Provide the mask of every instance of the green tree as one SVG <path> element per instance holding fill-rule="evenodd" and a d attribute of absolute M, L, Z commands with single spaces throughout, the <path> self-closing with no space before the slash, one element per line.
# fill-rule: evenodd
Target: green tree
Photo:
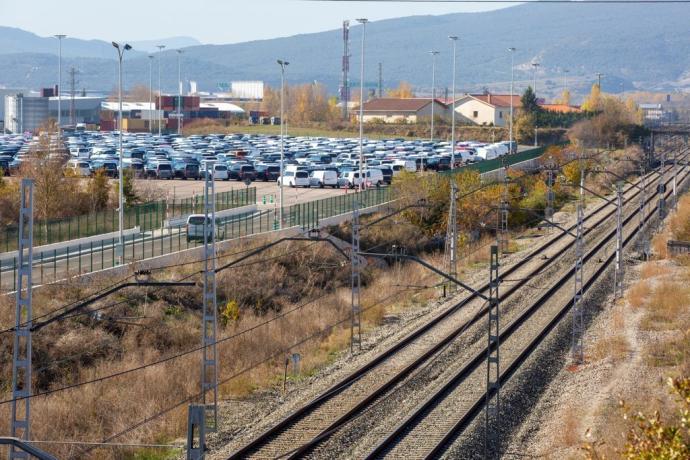
<path fill-rule="evenodd" d="M 127 206 L 131 206 L 140 202 L 141 200 L 136 191 L 135 186 L 135 173 L 132 168 L 128 168 L 123 170 L 123 194 L 126 207 Z M 115 187 L 116 196 L 119 196 L 119 181 Z"/>
<path fill-rule="evenodd" d="M 87 193 L 90 200 L 91 210 L 94 211 L 99 211 L 107 208 L 109 199 L 110 189 L 109 181 L 104 169 L 98 169 L 90 179 L 87 185 Z"/>
<path fill-rule="evenodd" d="M 525 91 L 521 97 L 521 112 L 529 114 L 535 114 L 541 111 L 541 107 L 538 105 L 536 95 L 530 85 Z"/>

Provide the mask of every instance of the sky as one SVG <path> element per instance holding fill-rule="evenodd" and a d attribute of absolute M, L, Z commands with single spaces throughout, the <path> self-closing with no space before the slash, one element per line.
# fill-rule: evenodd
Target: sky
<path fill-rule="evenodd" d="M 190 36 L 204 43 L 215 44 L 233 43 L 335 29 L 341 27 L 342 20 L 364 17 L 374 20 L 414 15 L 443 14 L 458 12 L 486 11 L 503 7 L 509 4 L 459 4 L 445 3 L 341 2 L 289 0 L 120 0 L 113 2 L 74 0 L 0 0 L 0 25 L 20 28 L 44 36 L 64 33 L 76 38 L 131 41 L 156 39 L 177 36 Z"/>

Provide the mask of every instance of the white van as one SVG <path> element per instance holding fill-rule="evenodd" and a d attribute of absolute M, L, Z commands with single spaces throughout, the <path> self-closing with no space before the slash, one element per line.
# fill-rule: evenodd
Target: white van
<path fill-rule="evenodd" d="M 229 181 L 229 175 L 228 168 L 225 164 L 215 163 L 213 166 L 213 180 L 220 180 Z"/>
<path fill-rule="evenodd" d="M 204 230 L 206 218 L 205 214 L 192 214 L 187 217 L 186 230 L 186 234 L 187 242 L 195 241 L 204 241 Z M 217 225 L 216 226 L 216 240 L 222 239 L 225 237 L 223 228 Z M 208 237 L 210 243 L 210 239 L 213 235 L 213 225 L 208 225 Z M 211 218 L 208 218 L 208 222 L 210 223 Z"/>
<path fill-rule="evenodd" d="M 374 186 L 378 187 L 384 184 L 384 179 L 383 174 L 381 170 L 372 168 L 373 169 L 368 169 L 364 171 L 365 175 L 365 182 L 367 186 Z"/>
<path fill-rule="evenodd" d="M 278 186 L 279 184 L 286 185 L 292 187 L 310 187 L 310 181 L 308 172 L 303 170 L 295 171 L 291 171 L 289 170 L 284 172 L 284 176 L 280 176 L 277 181 Z"/>
<path fill-rule="evenodd" d="M 315 170 L 310 173 L 309 178 L 311 187 L 318 187 L 322 188 L 325 186 L 329 186 L 334 188 L 338 186 L 338 177 L 336 172 L 332 170 Z"/>
<path fill-rule="evenodd" d="M 90 165 L 87 161 L 75 159 L 72 159 L 67 162 L 66 169 L 70 171 L 74 176 L 87 177 L 91 175 Z"/>
<path fill-rule="evenodd" d="M 412 160 L 396 159 L 393 163 L 394 166 L 399 165 L 403 167 L 403 169 L 409 172 L 416 172 L 417 168 L 416 166 L 416 162 Z"/>

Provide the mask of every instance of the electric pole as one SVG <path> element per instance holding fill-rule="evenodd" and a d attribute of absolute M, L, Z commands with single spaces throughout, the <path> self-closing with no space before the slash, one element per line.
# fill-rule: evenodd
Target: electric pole
<path fill-rule="evenodd" d="M 16 300 L 13 357 L 12 390 L 12 407 L 11 436 L 26 441 L 30 440 L 30 411 L 32 372 L 32 343 L 31 339 L 32 319 L 32 279 L 33 257 L 33 179 L 22 179 L 20 194 L 20 211 L 18 249 L 19 264 L 16 285 Z M 10 450 L 10 459 L 26 459 L 28 455 L 12 446 Z"/>
<path fill-rule="evenodd" d="M 614 298 L 619 300 L 623 295 L 623 278 L 624 274 L 623 249 L 623 237 L 622 220 L 623 204 L 622 185 L 619 181 L 616 186 L 617 198 L 616 223 L 616 252 L 615 259 L 614 282 Z"/>
<path fill-rule="evenodd" d="M 356 348 L 361 351 L 361 315 L 360 292 L 361 288 L 360 245 L 360 230 L 359 197 L 355 194 L 352 221 L 352 238 L 351 261 L 351 336 L 350 344 L 351 348 L 351 353 L 354 354 Z"/>
<path fill-rule="evenodd" d="M 491 245 L 489 296 L 487 366 L 485 413 L 485 459 L 500 458 L 500 393 L 500 359 L 500 340 L 499 317 L 500 313 L 499 304 L 499 250 L 498 245 Z"/>
<path fill-rule="evenodd" d="M 457 245 L 458 241 L 457 220 L 457 186 L 455 182 L 451 180 L 451 188 L 449 210 L 446 240 L 446 255 L 448 258 L 448 274 L 454 278 L 457 278 Z M 452 281 L 448 286 L 449 293 L 456 292 L 456 285 Z"/>

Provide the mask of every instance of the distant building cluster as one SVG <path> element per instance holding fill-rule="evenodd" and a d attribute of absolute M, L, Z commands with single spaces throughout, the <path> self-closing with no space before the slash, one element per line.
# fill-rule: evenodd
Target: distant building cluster
<path fill-rule="evenodd" d="M 155 96 L 152 101 L 128 101 L 122 103 L 123 117 L 121 128 L 125 131 L 136 132 L 152 131 L 159 128 L 163 131 L 177 129 L 178 124 L 203 119 L 227 120 L 236 117 L 246 117 L 245 110 L 237 104 L 250 101 L 259 102 L 263 99 L 264 83 L 259 81 L 235 81 L 218 87 L 228 89 L 217 93 L 197 92 L 195 82 L 190 82 L 188 96 L 169 95 Z M 0 89 L 0 132 L 17 133 L 35 133 L 50 120 L 58 120 L 58 96 L 60 99 L 61 124 L 65 127 L 85 124 L 89 129 L 119 130 L 118 119 L 119 103 L 103 95 L 58 95 L 58 86 L 34 91 L 28 91 L 20 89 Z"/>
<path fill-rule="evenodd" d="M 450 121 L 452 114 L 455 109 L 457 123 L 502 127 L 507 125 L 510 116 L 511 98 L 514 112 L 521 108 L 521 99 L 520 95 L 498 94 L 488 92 L 481 94 L 465 94 L 454 100 L 434 99 L 433 108 L 434 117 Z M 362 118 L 364 122 L 403 123 L 416 123 L 431 118 L 432 109 L 432 102 L 430 98 L 375 98 L 364 103 Z M 546 110 L 557 112 L 581 112 L 581 107 L 561 104 L 548 104 L 541 102 L 540 106 Z M 360 114 L 355 111 L 358 119 Z"/>

